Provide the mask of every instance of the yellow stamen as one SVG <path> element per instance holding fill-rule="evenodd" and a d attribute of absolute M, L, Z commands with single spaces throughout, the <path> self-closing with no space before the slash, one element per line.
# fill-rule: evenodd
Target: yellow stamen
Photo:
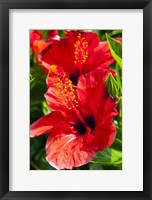
<path fill-rule="evenodd" d="M 77 40 L 75 44 L 74 45 L 74 60 L 75 58 L 74 62 L 75 64 L 79 64 L 81 65 L 86 62 L 86 61 L 88 57 L 88 42 L 87 42 L 85 37 L 81 35 L 83 34 L 79 33 L 77 37 Z"/>

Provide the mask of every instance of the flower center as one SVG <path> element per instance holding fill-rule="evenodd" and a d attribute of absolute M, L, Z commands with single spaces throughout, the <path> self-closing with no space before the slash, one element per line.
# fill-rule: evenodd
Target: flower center
<path fill-rule="evenodd" d="M 79 72 L 80 71 L 76 70 L 74 72 L 69 74 L 70 78 L 70 79 L 74 85 L 77 85 L 78 82 Z"/>
<path fill-rule="evenodd" d="M 84 116 L 85 121 L 87 125 L 88 126 L 84 126 L 84 124 L 80 121 L 78 121 L 77 125 L 74 125 L 75 130 L 76 129 L 78 134 L 81 135 L 85 134 L 89 128 L 91 133 L 92 132 L 93 132 L 95 128 L 95 121 L 93 116 L 92 115 L 86 118 Z"/>
<path fill-rule="evenodd" d="M 75 114 L 78 120 L 78 125 L 75 127 L 77 131 L 78 129 L 79 134 L 83 134 L 90 130 L 90 132 L 95 129 L 94 128 L 95 124 L 93 116 L 87 117 L 88 118 L 83 117 L 77 108 L 78 107 L 78 103 L 77 98 L 75 92 L 77 91 L 75 90 L 76 86 L 72 84 L 72 82 L 69 78 L 69 74 L 65 72 L 62 71 L 61 68 L 60 68 L 55 65 L 51 65 L 50 67 L 49 76 L 51 72 L 51 74 L 50 79 L 51 77 L 50 83 L 52 83 L 52 84 L 48 86 L 55 88 L 55 92 L 58 98 L 63 105 L 65 105 L 68 110 L 72 110 L 73 114 Z"/>

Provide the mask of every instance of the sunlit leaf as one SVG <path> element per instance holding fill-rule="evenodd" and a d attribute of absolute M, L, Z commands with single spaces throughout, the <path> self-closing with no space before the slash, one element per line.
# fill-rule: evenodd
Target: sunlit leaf
<path fill-rule="evenodd" d="M 112 148 L 109 148 L 105 149 L 105 150 L 98 153 L 97 154 L 93 159 L 91 162 L 94 163 L 104 165 L 108 165 L 108 166 L 112 165 L 115 166 L 119 165 L 120 166 L 122 162 L 122 152 L 118 150 Z"/>
<path fill-rule="evenodd" d="M 46 102 L 44 100 L 42 103 L 42 110 L 44 114 L 45 115 L 49 114 L 51 111 Z"/>
<path fill-rule="evenodd" d="M 31 83 L 35 80 L 35 76 L 34 78 L 30 73 L 30 83 Z"/>
<path fill-rule="evenodd" d="M 106 87 L 108 91 L 109 95 L 115 98 L 119 97 L 119 92 L 120 88 L 119 85 L 116 80 L 111 73 L 110 73 L 107 78 L 105 84 Z"/>
<path fill-rule="evenodd" d="M 118 42 L 110 37 L 107 33 L 106 36 L 110 50 L 113 57 L 119 65 L 121 68 L 122 66 L 122 44 L 119 42 Z"/>

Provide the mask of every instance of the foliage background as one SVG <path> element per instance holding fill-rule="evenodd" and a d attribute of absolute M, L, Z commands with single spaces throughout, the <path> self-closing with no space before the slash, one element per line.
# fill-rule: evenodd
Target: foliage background
<path fill-rule="evenodd" d="M 118 107 L 119 115 L 114 119 L 114 123 L 116 127 L 117 131 L 117 135 L 115 141 L 111 147 L 106 149 L 103 151 L 98 153 L 92 161 L 86 165 L 82 166 L 78 168 L 74 168 L 74 170 L 122 170 L 122 83 L 122 69 L 117 62 L 110 67 L 116 70 L 117 74 L 116 78 L 109 76 L 107 79 L 106 86 L 109 93 L 113 97 L 117 98 L 118 102 Z M 45 82 L 46 78 L 46 74 L 42 71 L 41 67 L 37 65 L 36 59 L 30 48 L 30 122 L 31 124 L 42 116 L 47 114 L 51 112 L 48 107 L 45 100 L 44 95 L 47 89 Z M 51 166 L 49 165 L 45 158 L 45 145 L 48 135 L 44 135 L 34 138 L 30 138 L 30 170 L 56 170 Z M 101 41 L 107 40 L 106 34 L 113 38 L 122 38 L 122 30 L 89 30 L 97 33 Z M 40 30 L 43 35 L 43 38 L 46 39 L 47 37 L 47 30 Z M 64 37 L 63 31 L 59 29 L 59 36 Z M 114 50 L 117 51 L 117 47 L 114 43 Z"/>

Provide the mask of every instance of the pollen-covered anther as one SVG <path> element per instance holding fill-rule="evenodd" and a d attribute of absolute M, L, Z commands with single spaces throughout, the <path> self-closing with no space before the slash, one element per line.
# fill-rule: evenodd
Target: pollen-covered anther
<path fill-rule="evenodd" d="M 85 37 L 81 35 L 83 34 L 79 33 L 77 37 L 77 40 L 75 44 L 74 45 L 74 63 L 77 64 L 81 64 L 85 63 L 88 57 L 88 42 L 87 42 Z"/>
<path fill-rule="evenodd" d="M 57 65 L 51 65 L 49 70 L 49 74 L 52 73 L 56 73 L 57 71 Z"/>
<path fill-rule="evenodd" d="M 54 82 L 52 86 L 55 87 L 55 91 L 56 91 L 58 97 L 63 104 L 67 106 L 65 107 L 70 110 L 74 107 L 78 105 L 78 101 L 76 100 L 75 89 L 74 90 L 72 82 L 69 78 L 67 73 L 63 72 L 61 73 L 56 75 L 56 78 L 54 78 Z"/>

